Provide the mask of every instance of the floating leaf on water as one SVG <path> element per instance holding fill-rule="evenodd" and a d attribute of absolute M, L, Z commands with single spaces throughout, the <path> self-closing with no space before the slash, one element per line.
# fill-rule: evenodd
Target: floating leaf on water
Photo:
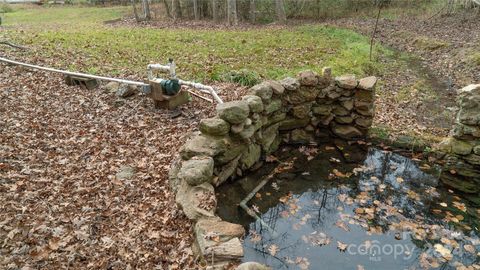
<path fill-rule="evenodd" d="M 350 229 L 344 222 L 339 220 L 339 221 L 336 222 L 335 225 L 340 228 L 348 232 L 349 230 L 350 232 Z"/>
<path fill-rule="evenodd" d="M 448 206 L 447 203 L 443 202 L 439 204 L 443 207 L 447 207 Z"/>
<path fill-rule="evenodd" d="M 365 270 L 364 266 L 360 265 L 357 265 L 357 270 Z"/>
<path fill-rule="evenodd" d="M 404 179 L 401 177 L 397 177 L 396 179 L 397 183 L 402 184 L 400 183 L 404 182 Z"/>
<path fill-rule="evenodd" d="M 273 256 L 275 256 L 277 254 L 278 250 L 278 246 L 274 244 L 272 244 L 268 249 L 269 253 Z"/>
<path fill-rule="evenodd" d="M 261 241 L 262 239 L 261 234 L 260 236 L 257 232 L 253 231 L 250 231 L 250 235 L 251 235 L 250 241 L 253 243 L 257 243 Z"/>
<path fill-rule="evenodd" d="M 275 182 L 274 181 L 271 185 L 274 190 L 278 191 L 280 189 L 277 183 Z"/>
<path fill-rule="evenodd" d="M 476 250 L 474 246 L 472 245 L 464 245 L 464 247 L 462 248 L 466 249 L 464 250 L 470 253 L 475 254 Z"/>
<path fill-rule="evenodd" d="M 440 244 L 436 244 L 434 245 L 435 251 L 436 251 L 445 259 L 447 260 L 451 260 L 453 257 L 450 250 L 444 247 L 444 246 Z"/>
<path fill-rule="evenodd" d="M 278 158 L 272 155 L 270 155 L 266 157 L 265 160 L 265 161 L 269 163 L 273 162 L 278 161 Z"/>
<path fill-rule="evenodd" d="M 335 147 L 327 146 L 326 145 L 325 150 L 330 151 L 335 150 Z"/>
<path fill-rule="evenodd" d="M 310 264 L 307 258 L 303 257 L 297 257 L 295 261 L 295 262 L 299 268 L 303 270 L 307 270 L 308 269 Z"/>
<path fill-rule="evenodd" d="M 252 205 L 252 208 L 254 212 L 259 213 L 260 213 L 260 211 L 257 205 L 253 204 L 255 205 Z"/>
<path fill-rule="evenodd" d="M 261 199 L 262 195 L 261 194 L 257 192 L 255 195 L 255 196 L 257 199 Z"/>
<path fill-rule="evenodd" d="M 339 241 L 337 241 L 337 248 L 342 252 L 346 251 L 346 250 L 348 246 L 348 244 L 343 243 Z"/>

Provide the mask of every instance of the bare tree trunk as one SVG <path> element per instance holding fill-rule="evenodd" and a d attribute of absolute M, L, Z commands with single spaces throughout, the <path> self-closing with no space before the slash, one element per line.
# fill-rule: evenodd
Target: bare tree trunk
<path fill-rule="evenodd" d="M 180 18 L 182 17 L 182 13 L 180 4 L 179 0 L 172 0 L 172 14 L 175 22 L 178 18 Z"/>
<path fill-rule="evenodd" d="M 218 0 L 212 0 L 212 16 L 214 21 L 218 21 L 219 17 L 218 19 Z"/>
<path fill-rule="evenodd" d="M 238 18 L 237 13 L 236 0 L 227 0 L 227 14 L 228 24 L 231 25 L 238 25 Z"/>
<path fill-rule="evenodd" d="M 142 5 L 144 13 L 144 18 L 145 20 L 149 20 L 151 19 L 151 15 L 150 11 L 149 2 L 148 0 L 142 0 Z"/>
<path fill-rule="evenodd" d="M 169 18 L 173 18 L 172 16 L 172 12 L 170 11 L 170 7 L 168 3 L 168 0 L 164 0 L 164 2 L 163 0 L 164 4 L 167 15 Z"/>
<path fill-rule="evenodd" d="M 256 5 L 255 0 L 250 0 L 250 21 L 253 25 L 256 21 Z"/>
<path fill-rule="evenodd" d="M 285 24 L 286 22 L 286 14 L 285 9 L 284 0 L 275 0 L 276 10 L 277 17 L 277 21 L 282 24 Z"/>
<path fill-rule="evenodd" d="M 193 0 L 193 6 L 194 16 L 195 20 L 199 20 L 199 15 L 198 4 L 198 0 Z"/>
<path fill-rule="evenodd" d="M 131 0 L 133 8 L 134 14 L 136 21 L 136 22 L 140 22 L 142 20 L 140 20 L 136 6 L 136 0 Z"/>

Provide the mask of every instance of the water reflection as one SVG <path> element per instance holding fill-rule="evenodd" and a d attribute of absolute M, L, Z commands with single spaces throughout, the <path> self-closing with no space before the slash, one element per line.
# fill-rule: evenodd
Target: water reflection
<path fill-rule="evenodd" d="M 357 163 L 337 162 L 344 161 L 346 153 L 322 146 L 317 156 L 312 160 L 300 154 L 292 170 L 278 175 L 249 203 L 262 214 L 260 218 L 279 234 L 274 238 L 268 231 L 235 206 L 255 185 L 264 172 L 260 172 L 226 187 L 221 188 L 218 194 L 223 201 L 222 207 L 218 209 L 219 215 L 224 219 L 243 224 L 248 228 L 249 233 L 245 240 L 245 261 L 255 261 L 267 264 L 276 269 L 363 269 L 426 269 L 431 268 L 454 269 L 463 265 L 472 265 L 478 262 L 477 254 L 480 250 L 478 236 L 478 210 L 454 194 L 436 187 L 438 183 L 438 171 L 430 168 L 428 173 L 420 169 L 416 162 L 396 154 L 372 148 L 363 153 L 363 162 Z M 286 150 L 284 156 L 292 155 L 292 151 Z"/>

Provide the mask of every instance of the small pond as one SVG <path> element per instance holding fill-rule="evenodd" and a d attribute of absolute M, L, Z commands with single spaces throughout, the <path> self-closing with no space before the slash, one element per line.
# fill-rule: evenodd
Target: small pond
<path fill-rule="evenodd" d="M 244 261 L 256 261 L 277 269 L 459 269 L 463 266 L 480 267 L 479 207 L 448 188 L 442 186 L 439 181 L 440 170 L 434 166 L 415 161 L 395 153 L 368 146 L 364 143 L 349 145 L 337 141 L 337 145 L 304 146 L 299 148 L 286 146 L 273 156 L 268 157 L 262 169 L 246 177 L 219 188 L 216 195 L 220 202 L 217 212 L 225 220 L 244 225 L 247 233 L 244 243 Z M 254 219 L 238 206 L 241 200 L 251 192 L 267 174 L 272 178 L 247 204 L 264 222 Z"/>

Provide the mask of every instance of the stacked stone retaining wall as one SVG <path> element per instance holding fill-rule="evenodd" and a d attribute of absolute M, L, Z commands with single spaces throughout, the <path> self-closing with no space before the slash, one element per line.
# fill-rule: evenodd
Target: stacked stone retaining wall
<path fill-rule="evenodd" d="M 456 189 L 466 193 L 479 194 L 480 190 L 480 84 L 467 86 L 457 92 L 457 103 L 459 107 L 459 111 L 456 118 L 455 124 L 450 137 L 441 142 L 436 148 L 439 152 L 444 154 L 445 170 L 442 176 L 442 181 L 446 184 Z"/>
<path fill-rule="evenodd" d="M 233 260 L 239 259 L 244 255 L 240 239 L 245 232 L 242 226 L 223 221 L 215 215 L 217 201 L 214 188 L 230 179 L 234 179 L 262 166 L 265 156 L 275 152 L 282 143 L 308 144 L 332 136 L 347 139 L 364 138 L 371 125 L 374 113 L 374 90 L 377 79 L 373 76 L 358 80 L 352 75 L 332 78 L 330 68 L 324 68 L 321 75 L 311 71 L 300 72 L 296 78 L 288 78 L 278 81 L 267 81 L 252 87 L 241 100 L 218 104 L 216 117 L 201 120 L 198 131 L 193 133 L 180 150 L 180 155 L 171 166 L 169 183 L 176 194 L 176 200 L 188 218 L 196 221 L 194 252 L 206 259 L 213 256 L 217 265 Z"/>

